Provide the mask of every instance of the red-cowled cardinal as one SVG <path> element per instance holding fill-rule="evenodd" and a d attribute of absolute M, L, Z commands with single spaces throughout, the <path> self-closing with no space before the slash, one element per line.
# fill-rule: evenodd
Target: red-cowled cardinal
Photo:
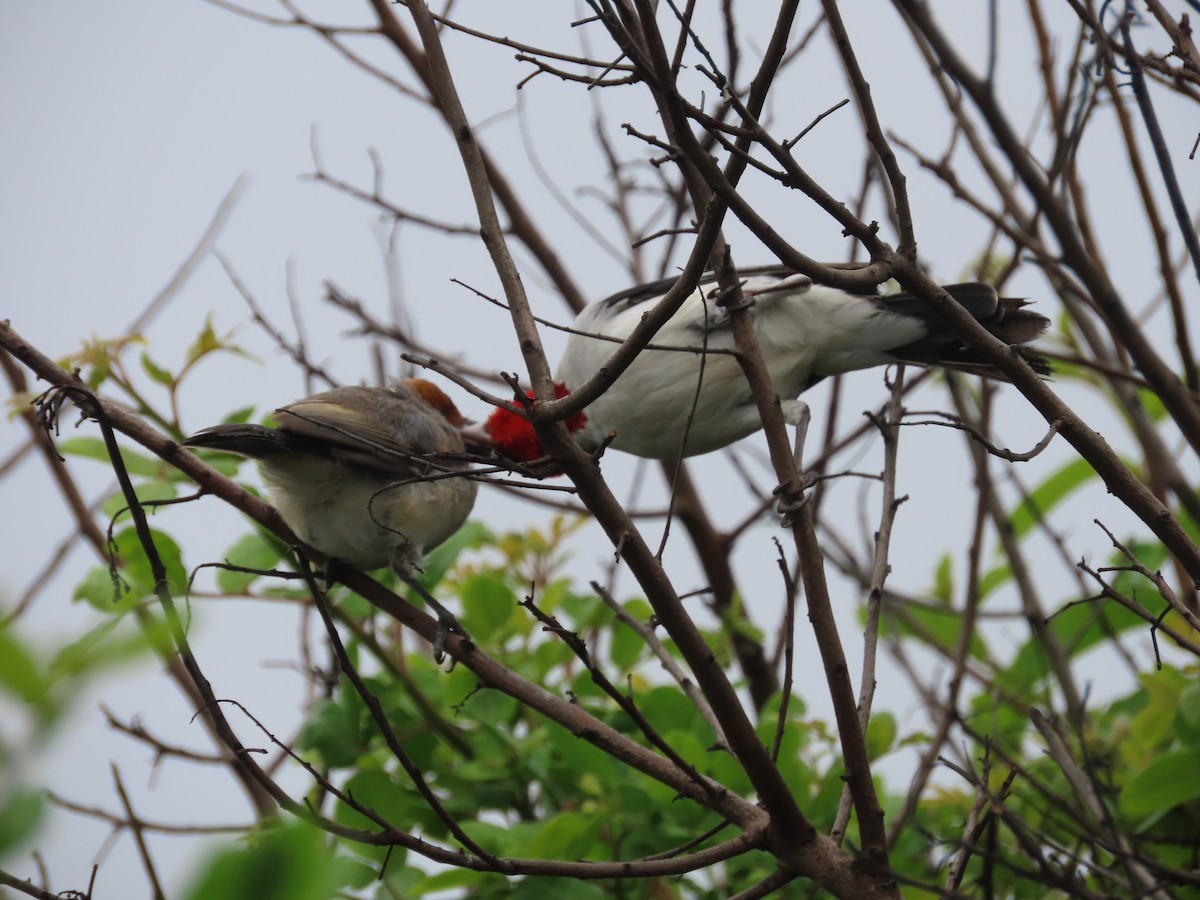
<path fill-rule="evenodd" d="M 419 379 L 409 379 L 387 388 L 341 387 L 310 396 L 275 411 L 276 427 L 253 424 L 222 424 L 202 430 L 183 442 L 188 447 L 218 449 L 258 460 L 273 501 L 285 522 L 303 541 L 334 560 L 368 570 L 390 565 L 407 584 L 416 585 L 411 573 L 427 552 L 451 536 L 467 520 L 478 489 L 461 458 L 465 448 L 459 429 L 465 421 L 452 402 L 435 384 Z M 452 616 L 422 590 L 446 627 L 458 630 Z"/>
<path fill-rule="evenodd" d="M 735 356 L 728 315 L 715 303 L 720 289 L 710 274 L 652 340 L 653 346 L 672 349 L 645 349 L 603 395 L 566 423 L 584 449 L 595 449 L 613 432 L 612 447 L 646 458 L 667 459 L 704 453 L 727 446 L 762 427 L 757 408 Z M 815 283 L 809 278 L 778 265 L 739 270 L 761 349 L 788 420 L 794 424 L 800 407 L 792 400 L 826 376 L 897 362 L 934 365 L 1000 378 L 1000 372 L 981 360 L 921 301 L 908 294 L 858 295 Z M 627 337 L 676 280 L 666 279 L 622 292 L 589 305 L 579 314 L 556 374 L 557 393 L 562 396 L 601 370 L 617 347 Z M 1042 375 L 1050 371 L 1044 359 L 1022 346 L 1042 333 L 1050 323 L 1044 316 L 1022 308 L 1024 300 L 1000 298 L 993 287 L 980 283 L 946 285 L 945 289 L 992 334 L 1011 345 Z M 482 427 L 499 453 L 522 463 L 543 455 L 528 420 L 517 414 L 498 408 Z M 703 355 L 703 383 L 696 399 Z"/>

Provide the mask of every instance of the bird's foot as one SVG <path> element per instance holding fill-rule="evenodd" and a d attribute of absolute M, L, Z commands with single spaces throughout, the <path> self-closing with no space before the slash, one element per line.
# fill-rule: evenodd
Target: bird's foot
<path fill-rule="evenodd" d="M 446 658 L 446 642 L 451 634 L 456 634 L 469 642 L 469 635 L 453 614 L 435 598 L 420 582 L 408 567 L 394 565 L 397 576 L 409 587 L 423 599 L 429 609 L 433 611 L 437 619 L 437 625 L 432 642 L 432 652 L 435 663 L 440 665 Z M 451 669 L 454 663 L 452 658 Z"/>
<path fill-rule="evenodd" d="M 802 473 L 801 478 L 801 483 L 797 485 L 790 481 L 779 485 L 771 492 L 777 499 L 775 506 L 776 511 L 780 516 L 781 527 L 790 528 L 794 522 L 794 517 L 809 501 L 812 495 L 807 492 L 816 482 L 815 476 L 810 473 Z"/>
<path fill-rule="evenodd" d="M 436 614 L 438 623 L 432 644 L 432 654 L 435 662 L 439 665 L 446 659 L 445 644 L 451 634 L 456 634 L 466 640 L 470 640 L 467 633 L 455 616 L 435 601 L 434 610 Z M 450 670 L 454 668 L 455 660 L 451 657 Z"/>

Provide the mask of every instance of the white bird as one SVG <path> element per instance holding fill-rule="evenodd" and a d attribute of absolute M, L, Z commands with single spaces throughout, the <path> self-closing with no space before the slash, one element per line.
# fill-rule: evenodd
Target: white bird
<path fill-rule="evenodd" d="M 654 337 L 651 349 L 643 350 L 606 392 L 565 423 L 583 448 L 593 450 L 613 434 L 611 447 L 639 456 L 661 460 L 700 454 L 724 447 L 762 428 L 755 400 L 734 354 L 735 347 L 728 314 L 716 304 L 720 290 L 711 272 Z M 810 278 L 778 265 L 739 270 L 765 364 L 784 403 L 785 417 L 794 423 L 800 407 L 793 399 L 825 377 L 897 362 L 941 366 L 1003 379 L 1000 372 L 977 357 L 923 302 L 908 294 L 860 295 L 814 283 Z M 557 395 L 563 396 L 598 372 L 674 282 L 673 278 L 635 287 L 589 305 L 578 315 L 555 376 Z M 1021 346 L 1039 336 L 1050 323 L 1044 316 L 1022 308 L 1026 301 L 999 297 L 994 287 L 979 282 L 944 286 L 991 334 L 1014 346 L 1039 374 L 1050 370 L 1042 358 Z M 543 455 L 527 418 L 498 408 L 482 428 L 499 453 L 524 463 Z"/>

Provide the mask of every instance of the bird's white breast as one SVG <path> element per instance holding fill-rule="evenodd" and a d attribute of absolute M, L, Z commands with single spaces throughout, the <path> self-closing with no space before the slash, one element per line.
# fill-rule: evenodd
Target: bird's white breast
<path fill-rule="evenodd" d="M 391 564 L 397 548 L 405 548 L 404 556 L 417 562 L 426 551 L 446 540 L 469 515 L 477 489 L 475 482 L 462 478 L 407 482 L 346 464 L 313 457 L 306 466 L 293 458 L 288 466 L 278 466 L 264 460 L 262 470 L 280 514 L 302 540 L 329 556 L 368 570 Z"/>
<path fill-rule="evenodd" d="M 690 348 L 686 350 L 644 350 L 608 391 L 586 409 L 588 421 L 578 436 L 584 446 L 595 447 L 611 430 L 617 433 L 613 447 L 650 458 L 675 458 L 687 434 L 686 455 L 708 452 L 737 440 L 762 426 L 751 393 L 735 356 L 716 351 L 732 351 L 734 342 L 723 311 L 697 290 L 651 341 L 656 346 Z M 796 397 L 807 384 L 817 362 L 828 352 L 845 352 L 840 334 L 857 329 L 877 311 L 871 303 L 836 290 L 805 285 L 801 289 L 775 292 L 758 298 L 751 312 L 765 360 L 779 394 L 786 399 Z M 570 388 L 577 387 L 601 369 L 620 344 L 573 333 L 556 377 Z M 583 310 L 574 326 L 577 331 L 624 340 L 634 330 L 653 303 L 636 303 L 620 309 L 600 303 Z M 746 285 L 753 297 L 753 278 Z M 690 431 L 687 424 L 695 402 Z M 696 396 L 702 374 L 703 387 Z"/>

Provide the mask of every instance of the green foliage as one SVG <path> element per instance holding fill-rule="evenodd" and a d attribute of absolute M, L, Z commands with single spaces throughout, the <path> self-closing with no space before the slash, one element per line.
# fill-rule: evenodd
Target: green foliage
<path fill-rule="evenodd" d="M 1010 527 L 1016 536 L 1021 537 L 1029 533 L 1054 507 L 1096 476 L 1096 472 L 1088 462 L 1081 458 L 1074 458 L 1042 481 L 1029 494 L 1014 510 L 1010 517 Z"/>
<path fill-rule="evenodd" d="M 346 649 L 384 711 L 388 726 L 452 818 L 484 849 L 499 856 L 616 860 L 661 853 L 720 823 L 716 815 L 618 762 L 593 744 L 534 713 L 504 693 L 482 686 L 467 667 L 439 671 L 424 648 L 412 650 L 398 664 L 383 645 L 350 637 Z M 525 597 L 585 641 L 596 664 L 625 690 L 658 734 L 700 772 L 749 797 L 753 794 L 748 776 L 729 754 L 714 749 L 715 736 L 705 719 L 676 685 L 664 683 L 641 638 L 590 592 L 580 591 L 558 571 L 573 524 L 563 519 L 544 534 L 532 531 L 494 535 L 478 526 L 468 526 L 448 544 L 458 556 L 426 564 L 426 580 L 436 565 L 445 576 L 431 586 L 441 598 L 456 603 L 472 640 L 500 662 L 554 694 L 569 697 L 611 727 L 649 746 L 637 724 L 600 686 L 558 635 L 546 631 L 518 601 Z M 329 768 L 344 794 L 334 805 L 333 818 L 343 826 L 374 834 L 387 822 L 446 846 L 456 844 L 446 825 L 389 750 L 380 727 L 350 683 L 344 678 L 333 696 L 312 705 L 293 747 L 312 763 Z M 429 874 L 424 860 L 411 852 L 346 838 L 337 850 L 382 873 L 381 896 L 420 897 L 448 890 L 480 897 L 611 896 L 614 883 L 585 884 L 548 877 L 507 878 L 491 873 L 454 869 Z M 844 784 L 833 732 L 806 718 L 803 700 L 793 697 L 780 747 L 779 768 L 798 797 L 810 798 L 831 823 Z M 711 874 L 621 883 L 625 897 L 716 896 Z M 728 883 L 748 883 L 771 871 L 770 857 L 754 854 L 729 863 Z M 875 717 L 869 735 L 873 756 L 888 753 L 898 743 L 898 723 L 889 715 Z M 759 734 L 768 745 L 774 740 L 778 702 L 765 712 Z M 636 620 L 645 622 L 652 612 L 644 600 L 632 597 L 621 605 Z M 338 615 L 373 618 L 369 606 L 340 601 Z M 728 631 L 714 631 L 706 636 L 720 654 L 730 656 Z"/>
<path fill-rule="evenodd" d="M 464 609 L 463 623 L 469 633 L 477 639 L 486 641 L 502 629 L 512 615 L 518 611 L 516 594 L 504 581 L 493 573 L 479 573 L 468 576 L 457 589 Z"/>
<path fill-rule="evenodd" d="M 663 853 L 720 824 L 715 815 L 489 687 L 463 666 L 440 671 L 420 646 L 393 658 L 387 644 L 349 635 L 347 649 L 405 753 L 456 823 L 488 852 L 501 857 L 618 860 Z M 648 746 L 650 741 L 557 634 L 545 630 L 519 602 L 525 598 L 585 641 L 593 662 L 631 698 L 659 736 L 700 772 L 743 796 L 754 796 L 749 778 L 731 756 L 713 748 L 716 735 L 677 685 L 664 681 L 642 638 L 590 591 L 581 590 L 560 572 L 572 523 L 560 519 L 548 531 L 495 534 L 472 522 L 432 557 L 423 576 L 432 591 L 458 608 L 471 638 L 483 651 L 553 694 L 568 697 L 614 729 Z M 1086 746 L 1103 782 L 1113 785 L 1111 813 L 1168 857 L 1178 849 L 1158 840 L 1200 797 L 1200 688 L 1194 674 L 1164 669 L 1095 719 Z M 379 724 L 349 682 L 343 678 L 333 695 L 312 705 L 293 747 L 313 764 L 325 767 L 343 791 L 331 814 L 340 825 L 371 835 L 390 824 L 447 847 L 457 842 L 388 747 Z M 585 883 L 456 869 L 432 872 L 420 854 L 345 837 L 332 841 L 326 855 L 354 861 L 380 878 L 377 897 L 472 896 L 611 896 L 617 883 Z M 1037 747 L 1026 704 L 1043 702 L 1049 671 L 1043 651 L 1031 639 L 993 673 L 999 690 L 967 696 L 968 723 L 982 741 L 972 749 L 977 760 L 1001 750 L 1020 759 L 1028 774 L 1065 798 L 1074 796 L 1061 771 Z M 837 734 L 827 723 L 810 718 L 799 696 L 791 698 L 784 728 L 778 730 L 779 697 L 762 710 L 758 732 L 767 747 L 779 740 L 778 766 L 789 788 L 818 830 L 832 827 L 846 785 Z M 956 848 L 976 793 L 968 783 L 950 784 L 930 790 L 891 853 L 892 865 L 912 879 L 937 883 L 946 854 Z M 934 575 L 935 601 L 888 612 L 883 632 L 951 654 L 960 640 L 952 561 L 944 555 Z M 620 883 L 621 895 L 633 898 L 715 898 L 728 886 L 752 884 L 774 869 L 771 856 L 750 852 L 703 873 Z M 1083 653 L 1105 633 L 1136 625 L 1122 607 L 1098 605 L 1076 607 L 1051 622 L 1051 630 L 1072 653 Z M 1012 832 L 992 821 L 998 867 L 988 876 L 998 896 L 1042 896 L 1012 873 L 1026 863 L 1024 849 Z M 1065 844 L 1071 837 L 1071 823 L 1048 813 L 1046 800 L 1019 778 L 1006 802 L 1015 813 Z M 867 729 L 868 752 L 875 761 L 903 747 L 924 748 L 928 734 L 905 734 L 893 714 L 877 710 Z M 279 549 L 253 534 L 236 542 L 229 560 L 268 562 Z M 369 635 L 375 611 L 352 595 L 338 600 L 338 615 L 358 620 Z M 980 633 L 971 635 L 968 658 L 981 667 L 995 666 L 995 654 Z M 220 586 L 236 592 L 270 585 L 260 577 L 220 575 Z M 906 786 L 879 785 L 888 815 L 898 813 Z M 731 658 L 729 628 L 705 633 L 717 656 Z M 621 603 L 636 621 L 648 622 L 652 610 L 637 596 Z M 780 890 L 780 897 L 805 897 L 812 888 L 801 880 Z M 997 791 L 1010 769 L 993 761 L 988 783 Z M 968 865 L 967 880 L 981 876 L 978 857 Z M 851 816 L 846 841 L 858 841 L 857 822 Z M 1154 547 L 1138 550 L 1146 562 L 1154 562 Z"/>
<path fill-rule="evenodd" d="M 203 872 L 186 894 L 189 900 L 328 900 L 337 896 L 342 889 L 367 883 L 372 874 L 368 868 L 334 852 L 321 831 L 309 825 L 297 822 L 285 826 L 269 827 L 249 837 L 245 846 L 221 851 L 205 865 Z"/>
<path fill-rule="evenodd" d="M 56 441 L 55 447 L 64 455 L 95 460 L 107 464 L 111 463 L 106 444 L 101 437 L 82 435 Z M 170 467 L 162 461 L 126 447 L 121 447 L 121 459 L 126 469 L 131 475 L 149 478 L 156 478 L 166 475 Z"/>
<path fill-rule="evenodd" d="M 188 581 L 187 571 L 183 564 L 181 548 L 169 535 L 156 529 L 150 529 L 149 534 L 154 546 L 148 550 L 135 528 L 131 527 L 121 531 L 113 537 L 112 548 L 117 558 L 121 563 L 120 569 L 127 593 L 135 597 L 152 597 L 160 587 L 156 574 L 156 565 L 150 553 L 156 556 L 164 571 L 166 582 L 162 586 L 174 596 L 179 596 L 185 591 Z"/>
<path fill-rule="evenodd" d="M 286 549 L 281 541 L 273 535 L 259 529 L 238 539 L 226 552 L 223 561 L 233 567 L 217 570 L 217 586 L 223 593 L 238 594 L 245 592 L 262 577 L 255 571 L 242 570 L 270 570 L 284 559 Z"/>
<path fill-rule="evenodd" d="M 145 657 L 148 644 L 147 634 L 124 626 L 120 616 L 111 616 L 58 646 L 39 647 L 23 639 L 13 623 L 0 624 L 0 704 L 6 711 L 5 727 L 0 732 L 0 858 L 27 845 L 35 838 L 46 811 L 46 797 L 39 787 L 21 778 L 21 766 L 36 756 L 58 730 L 66 712 L 85 687 L 110 670 Z"/>
<path fill-rule="evenodd" d="M 145 344 L 144 338 L 137 333 L 110 338 L 95 338 L 84 342 L 79 351 L 60 361 L 65 369 L 81 369 L 85 383 L 94 390 L 103 385 L 117 389 L 137 409 L 178 435 L 181 429 L 172 415 L 157 411 L 156 405 L 136 383 L 125 366 L 124 353 L 131 348 Z M 139 368 L 155 387 L 166 390 L 168 408 L 176 408 L 177 393 L 189 373 L 202 361 L 220 353 L 225 353 L 255 359 L 233 340 L 234 330 L 223 335 L 216 332 L 210 313 L 173 371 L 170 365 L 157 362 L 146 352 L 139 353 Z"/>
<path fill-rule="evenodd" d="M 23 786 L 18 786 L 0 797 L 0 857 L 22 846 L 34 835 L 43 817 L 46 804 L 45 797 L 42 792 Z"/>

